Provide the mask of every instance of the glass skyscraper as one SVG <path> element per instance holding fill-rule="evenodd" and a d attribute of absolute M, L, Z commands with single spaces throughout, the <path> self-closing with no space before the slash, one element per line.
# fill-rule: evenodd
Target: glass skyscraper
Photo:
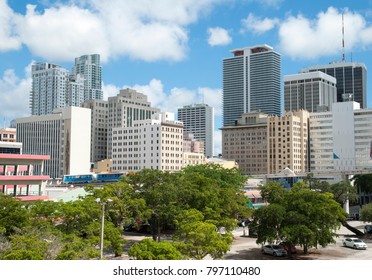
<path fill-rule="evenodd" d="M 350 101 L 355 101 L 359 103 L 361 108 L 367 108 L 366 85 L 367 75 L 367 71 L 366 66 L 362 63 L 341 61 L 324 65 L 313 66 L 302 69 L 301 72 L 309 72 L 320 71 L 325 73 L 331 76 L 336 78 L 337 98 L 337 102 Z"/>
<path fill-rule="evenodd" d="M 258 111 L 271 115 L 281 115 L 281 59 L 279 54 L 273 50 L 273 48 L 267 45 L 257 45 L 257 46 L 235 49 L 230 52 L 235 56 L 223 60 L 223 127 L 233 125 L 241 117 L 243 113 Z"/>

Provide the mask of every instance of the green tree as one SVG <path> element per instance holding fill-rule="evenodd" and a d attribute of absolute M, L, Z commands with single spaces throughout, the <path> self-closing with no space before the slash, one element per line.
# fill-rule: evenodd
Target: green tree
<path fill-rule="evenodd" d="M 228 251 L 233 240 L 233 235 L 229 232 L 224 235 L 217 232 L 217 227 L 212 223 L 204 220 L 203 214 L 199 211 L 195 209 L 191 209 L 189 210 L 184 210 L 179 216 L 176 222 L 178 228 L 173 238 L 177 247 L 185 257 L 199 260 L 204 258 L 209 254 L 214 259 L 221 258 Z"/>
<path fill-rule="evenodd" d="M 13 234 L 18 230 L 24 228 L 30 224 L 30 216 L 29 211 L 25 208 L 23 203 L 13 197 L 9 195 L 0 194 L 0 228 L 2 228 L 4 236 L 9 236 Z"/>
<path fill-rule="evenodd" d="M 128 255 L 133 258 L 137 260 L 182 260 L 182 255 L 172 244 L 172 243 L 166 240 L 159 242 L 154 241 L 154 239 L 146 238 L 141 241 L 135 243 L 128 249 Z"/>
<path fill-rule="evenodd" d="M 361 214 L 360 217 L 362 221 L 367 222 L 372 222 L 372 203 L 370 203 L 365 205 L 364 205 L 361 210 Z"/>
<path fill-rule="evenodd" d="M 93 243 L 88 239 L 81 238 L 74 234 L 69 234 L 64 236 L 63 242 L 63 246 L 56 256 L 56 260 L 84 260 L 95 259 L 99 258 L 100 254 L 99 250 L 97 250 L 97 244 Z"/>
<path fill-rule="evenodd" d="M 91 244 L 91 246 L 95 247 L 100 245 L 101 219 L 101 204 L 96 203 L 93 196 L 88 196 L 83 199 L 64 203 L 59 210 L 60 215 L 59 219 L 62 220 L 56 226 L 63 234 L 75 236 L 82 239 L 84 244 Z M 107 204 L 105 214 L 104 244 L 104 248 L 111 248 L 116 256 L 121 255 L 125 241 L 121 236 L 122 227 L 117 227 L 108 219 L 106 219 L 111 204 Z"/>
<path fill-rule="evenodd" d="M 122 227 L 126 224 L 133 223 L 136 218 L 145 218 L 147 209 L 145 200 L 137 195 L 133 187 L 124 180 L 121 180 L 114 184 L 108 184 L 103 187 L 105 188 L 98 188 L 90 187 L 86 189 L 92 193 L 91 201 L 98 198 L 102 201 L 107 201 L 109 198 L 112 202 L 106 207 L 107 215 L 107 220 L 111 221 L 116 227 Z"/>
<path fill-rule="evenodd" d="M 265 185 L 260 186 L 260 193 L 262 197 L 262 198 L 270 202 L 270 203 L 274 203 L 278 201 L 282 201 L 286 191 L 281 182 L 274 181 L 270 181 Z"/>
<path fill-rule="evenodd" d="M 353 176 L 355 186 L 359 195 L 362 195 L 362 193 L 367 194 L 369 194 L 368 195 L 372 193 L 372 174 L 359 174 L 361 175 L 357 175 Z M 361 199 L 360 203 L 361 205 L 364 203 L 364 199 L 363 197 L 359 198 Z"/>
<path fill-rule="evenodd" d="M 214 221 L 214 224 L 218 227 L 224 227 L 228 230 L 232 230 L 236 224 L 237 217 L 248 217 L 252 211 L 249 207 L 249 199 L 245 197 L 242 188 L 247 178 L 241 175 L 239 170 L 235 168 L 231 169 L 227 169 L 215 164 L 207 164 L 201 165 L 188 166 L 180 173 L 181 193 L 181 204 L 187 206 L 185 209 L 196 209 L 203 213 L 206 220 Z"/>
<path fill-rule="evenodd" d="M 258 209 L 254 214 L 254 222 L 257 226 L 258 230 L 258 236 L 257 243 L 273 242 L 274 241 L 278 242 L 283 241 L 291 245 L 301 245 L 304 249 L 304 253 L 307 253 L 309 247 L 325 246 L 330 243 L 335 242 L 336 231 L 340 226 L 342 221 L 346 219 L 346 212 L 344 212 L 339 203 L 335 201 L 332 193 L 322 193 L 318 191 L 310 190 L 303 185 L 299 186 L 295 186 L 291 189 L 283 193 L 278 190 L 275 184 L 272 191 L 269 190 L 270 186 L 265 187 L 267 192 L 271 194 L 269 201 L 269 205 Z M 278 192 L 278 196 L 274 195 Z"/>
<path fill-rule="evenodd" d="M 143 169 L 137 173 L 128 175 L 126 178 L 126 182 L 133 186 L 138 199 L 142 198 L 146 203 L 147 212 L 143 216 L 147 218 L 150 222 L 152 236 L 155 241 L 160 241 L 161 230 L 168 225 L 173 225 L 175 216 L 183 206 L 179 202 L 180 197 L 179 192 L 180 188 L 178 182 L 178 176 L 176 173 L 164 172 L 159 170 L 147 169 Z"/>
<path fill-rule="evenodd" d="M 355 187 L 351 185 L 349 181 L 341 181 L 333 184 L 331 184 L 324 182 L 320 182 L 315 184 L 316 189 L 319 190 L 324 193 L 328 192 L 333 194 L 335 200 L 343 207 L 348 199 L 350 202 L 354 202 L 358 200 L 358 198 L 357 191 Z"/>

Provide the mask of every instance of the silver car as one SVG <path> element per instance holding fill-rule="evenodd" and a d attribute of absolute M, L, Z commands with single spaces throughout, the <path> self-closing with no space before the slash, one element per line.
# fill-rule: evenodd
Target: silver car
<path fill-rule="evenodd" d="M 367 249 L 367 245 L 361 240 L 357 238 L 346 238 L 345 240 L 344 238 L 343 245 L 346 247 L 350 247 L 356 249 Z"/>
<path fill-rule="evenodd" d="M 262 246 L 262 252 L 265 254 L 269 254 L 275 256 L 287 256 L 287 252 L 283 247 L 279 245 L 278 245 L 269 244 Z"/>

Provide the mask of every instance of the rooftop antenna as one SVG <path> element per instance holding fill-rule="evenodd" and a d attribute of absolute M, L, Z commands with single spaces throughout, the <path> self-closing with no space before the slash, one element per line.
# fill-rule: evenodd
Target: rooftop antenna
<path fill-rule="evenodd" d="M 344 47 L 344 13 L 342 13 L 342 62 L 346 61 L 345 60 Z"/>
<path fill-rule="evenodd" d="M 201 89 L 202 100 L 202 104 L 204 104 L 204 91 L 205 90 Z"/>

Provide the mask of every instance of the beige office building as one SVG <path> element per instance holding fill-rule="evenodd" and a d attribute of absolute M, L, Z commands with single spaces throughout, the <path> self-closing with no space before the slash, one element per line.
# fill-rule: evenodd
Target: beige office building
<path fill-rule="evenodd" d="M 296 112 L 289 112 L 282 116 L 268 115 L 260 112 L 246 113 L 238 120 L 236 125 L 222 128 L 222 148 L 223 158 L 236 161 L 243 173 L 247 175 L 277 174 L 288 167 L 296 173 L 304 172 L 308 170 L 308 157 L 307 153 L 308 145 L 308 125 L 309 113 L 305 110 L 301 110 Z"/>
<path fill-rule="evenodd" d="M 308 138 L 309 132 L 308 128 L 309 112 L 305 110 L 301 110 L 294 112 L 288 112 L 283 116 L 268 116 L 268 147 L 267 151 L 268 159 L 267 174 L 278 174 L 286 168 L 290 169 L 296 173 L 300 173 L 308 171 Z"/>
<path fill-rule="evenodd" d="M 268 115 L 260 112 L 244 113 L 241 118 L 237 120 L 236 126 L 227 126 L 222 128 L 222 157 L 228 160 L 235 161 L 244 174 L 250 175 L 267 174 L 267 121 Z"/>

